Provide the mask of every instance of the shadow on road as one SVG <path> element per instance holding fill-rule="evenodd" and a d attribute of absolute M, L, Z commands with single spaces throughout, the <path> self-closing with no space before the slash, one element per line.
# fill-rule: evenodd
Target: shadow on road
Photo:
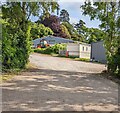
<path fill-rule="evenodd" d="M 10 111 L 64 111 L 113 111 L 117 110 L 118 106 L 118 91 L 117 84 L 116 84 L 111 81 L 101 77 L 100 74 L 94 74 L 75 72 L 64 71 L 60 71 L 44 69 L 38 69 L 34 68 L 28 70 L 20 75 L 15 77 L 13 80 L 3 84 L 2 90 L 3 92 L 3 111 L 9 110 Z"/>

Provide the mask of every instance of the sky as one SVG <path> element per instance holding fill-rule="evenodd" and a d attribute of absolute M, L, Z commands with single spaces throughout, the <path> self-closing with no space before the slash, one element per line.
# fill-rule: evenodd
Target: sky
<path fill-rule="evenodd" d="M 100 21 L 99 20 L 95 20 L 91 21 L 89 16 L 88 15 L 86 16 L 82 15 L 82 11 L 80 7 L 84 2 L 58 2 L 60 6 L 60 9 L 66 9 L 68 11 L 70 18 L 70 23 L 76 23 L 80 21 L 78 20 L 83 20 L 86 24 L 86 26 L 91 28 L 92 27 L 98 28 L 98 27 L 100 23 Z"/>
<path fill-rule="evenodd" d="M 97 28 L 99 27 L 100 21 L 98 20 L 93 20 L 91 21 L 89 16 L 86 16 L 82 15 L 82 9 L 81 11 L 80 6 L 85 2 L 77 2 L 79 1 L 75 2 L 70 2 L 70 0 L 69 1 L 68 3 L 68 1 L 64 2 L 65 1 L 62 0 L 58 1 L 59 6 L 60 4 L 60 10 L 65 9 L 68 11 L 70 19 L 70 23 L 77 23 L 80 21 L 78 20 L 83 20 L 86 24 L 87 27 L 92 28 L 92 27 Z M 38 18 L 36 17 L 31 17 L 32 21 L 36 21 Z"/>

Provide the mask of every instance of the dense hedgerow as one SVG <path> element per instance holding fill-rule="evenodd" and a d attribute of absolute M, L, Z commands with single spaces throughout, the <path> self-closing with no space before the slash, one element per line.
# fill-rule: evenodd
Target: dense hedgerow
<path fill-rule="evenodd" d="M 35 52 L 45 54 L 49 54 L 53 53 L 58 54 L 59 52 L 59 50 L 63 50 L 66 49 L 66 44 L 55 44 L 54 46 L 50 46 L 46 48 L 38 48 L 33 51 Z"/>
<path fill-rule="evenodd" d="M 30 29 L 34 27 L 29 28 L 32 26 L 28 24 L 30 24 L 30 17 L 33 16 L 39 16 L 39 12 L 40 10 L 44 12 L 43 14 L 47 14 L 45 13 L 49 11 L 49 8 L 52 8 L 53 13 L 58 7 L 58 6 L 57 2 L 51 4 L 46 2 L 45 4 L 41 2 L 42 3 L 32 2 L 24 2 L 20 1 L 22 2 L 7 2 L 1 5 L 1 10 L 2 12 L 0 14 L 0 23 L 2 23 L 2 67 L 3 70 L 10 69 L 10 70 L 21 69 L 25 68 L 26 63 L 27 64 L 30 52 L 31 42 L 33 41 L 30 41 Z M 50 29 L 49 28 L 45 29 L 45 32 L 47 32 L 47 34 Z M 46 5 L 48 6 L 46 10 Z M 42 30 L 41 31 L 42 33 Z"/>
<path fill-rule="evenodd" d="M 30 52 L 30 44 L 31 46 L 30 39 L 30 27 L 26 27 L 26 32 L 24 32 L 20 29 L 16 30 L 17 29 L 10 26 L 11 25 L 3 24 L 2 27 L 2 68 L 3 70 L 10 69 L 20 69 L 25 68 L 26 64 L 28 61 L 29 56 Z"/>

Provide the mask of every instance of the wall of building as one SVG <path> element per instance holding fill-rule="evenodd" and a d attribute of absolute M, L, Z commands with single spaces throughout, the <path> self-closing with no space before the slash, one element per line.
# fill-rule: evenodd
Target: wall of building
<path fill-rule="evenodd" d="M 78 56 L 80 58 L 86 58 L 90 59 L 91 51 L 91 45 L 87 44 L 81 44 L 71 43 L 67 45 L 67 51 L 69 52 L 69 56 Z"/>
<path fill-rule="evenodd" d="M 71 44 L 67 44 L 67 49 L 69 56 L 78 56 L 79 58 L 79 44 L 73 43 L 69 43 Z"/>
<path fill-rule="evenodd" d="M 92 45 L 91 59 L 96 59 L 94 60 L 98 61 L 102 63 L 106 63 L 106 53 L 105 55 L 106 51 L 103 45 L 103 42 L 102 41 L 98 41 L 100 42 L 92 43 L 91 47 Z"/>
<path fill-rule="evenodd" d="M 85 44 L 80 44 L 80 48 L 79 57 L 81 58 L 85 58 L 90 59 L 91 53 L 91 45 Z"/>

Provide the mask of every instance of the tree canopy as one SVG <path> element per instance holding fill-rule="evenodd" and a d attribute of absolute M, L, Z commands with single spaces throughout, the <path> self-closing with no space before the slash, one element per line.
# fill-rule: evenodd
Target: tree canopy
<path fill-rule="evenodd" d="M 59 5 L 58 6 L 57 2 L 19 2 L 7 2 L 1 6 L 2 8 L 2 38 L 3 36 L 2 45 L 2 62 L 3 70 L 10 69 L 20 69 L 25 68 L 26 64 L 28 61 L 29 55 L 31 51 L 31 40 L 30 33 L 31 29 L 30 18 L 31 15 L 36 16 L 38 16 L 41 9 L 42 13 L 44 13 L 52 11 L 55 11 L 55 9 L 58 9 Z"/>
<path fill-rule="evenodd" d="M 119 47 L 120 49 L 120 28 L 119 24 L 120 16 L 120 1 L 118 0 L 117 0 L 113 2 L 94 2 L 93 4 L 90 2 L 89 1 L 84 3 L 85 4 L 81 6 L 84 15 L 89 15 L 92 21 L 94 19 L 99 19 L 101 22 L 100 27 L 104 32 L 104 45 L 107 51 L 108 68 L 108 71 L 113 72 L 117 71 L 117 67 L 118 68 L 120 64 L 120 63 L 116 63 L 115 60 L 116 62 L 116 57 L 113 57 L 117 54 Z M 119 68 L 119 72 L 120 72 L 120 68 Z"/>
<path fill-rule="evenodd" d="M 70 35 L 67 28 L 63 25 L 60 24 L 60 20 L 58 16 L 53 15 L 49 15 L 51 16 L 47 17 L 42 21 L 40 22 L 43 24 L 47 27 L 51 28 L 54 33 L 54 34 L 52 35 L 61 37 L 66 38 L 70 38 Z"/>
<path fill-rule="evenodd" d="M 69 22 L 70 18 L 69 17 L 69 12 L 68 14 L 67 10 L 63 9 L 60 11 L 60 21 L 63 22 Z"/>
<path fill-rule="evenodd" d="M 45 27 L 43 24 L 31 23 L 31 29 L 30 34 L 31 32 L 31 38 L 33 39 L 40 38 L 44 36 L 53 35 L 53 31 L 48 27 Z"/>

